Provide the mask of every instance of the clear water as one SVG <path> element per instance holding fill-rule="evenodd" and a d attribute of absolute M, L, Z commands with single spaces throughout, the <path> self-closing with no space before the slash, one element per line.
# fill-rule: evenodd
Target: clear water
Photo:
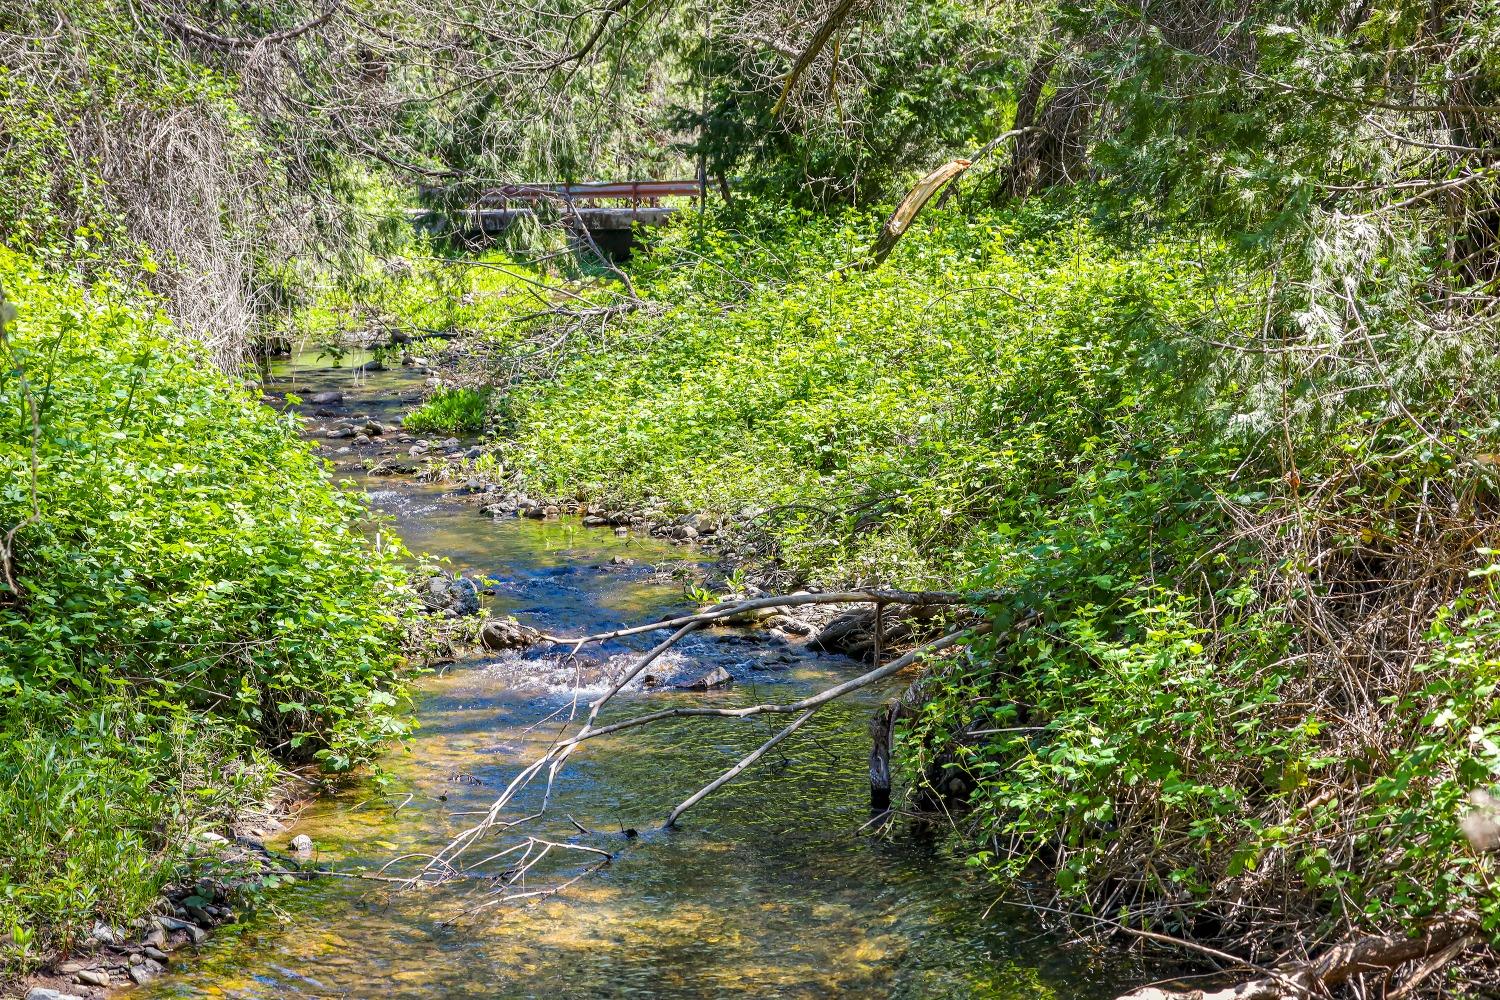
<path fill-rule="evenodd" d="M 906 833 L 883 839 L 867 836 L 866 718 L 880 691 L 830 708 L 747 775 L 688 813 L 678 831 L 659 830 L 670 808 L 775 731 L 776 720 L 681 720 L 590 744 L 570 762 L 554 791 L 552 812 L 527 832 L 611 852 L 611 864 L 549 894 L 584 871 L 584 856 L 569 852 L 531 872 L 524 887 L 541 894 L 506 904 L 487 885 L 464 882 L 400 891 L 385 883 L 327 878 L 279 890 L 276 908 L 218 931 L 197 955 L 133 996 L 262 998 L 889 997 L 1091 1000 L 1113 996 L 1122 971 L 1044 933 L 1027 916 L 991 905 L 996 894 L 934 840 Z M 581 671 L 544 652 L 463 661 L 421 681 L 416 736 L 384 759 L 385 787 L 365 778 L 312 805 L 272 848 L 304 832 L 317 844 L 317 863 L 337 870 L 374 870 L 399 855 L 437 851 L 561 730 L 557 714 L 574 703 L 573 683 L 596 683 L 613 661 L 596 661 Z M 431 487 L 374 478 L 365 481 L 412 549 L 448 556 L 457 569 L 496 578 L 492 606 L 544 629 L 580 634 L 664 614 L 684 602 L 668 571 L 693 553 L 650 540 L 564 522 L 493 521 Z M 697 636 L 661 672 L 665 681 L 724 664 L 738 681 L 726 692 L 628 691 L 611 710 L 621 716 L 673 703 L 787 700 L 857 670 L 856 664 L 722 632 Z M 351 396 L 340 410 L 388 415 L 421 377 L 399 370 L 364 377 L 303 361 L 278 376 L 309 387 L 344 386 Z M 408 860 L 389 871 L 415 873 L 421 860 Z"/>

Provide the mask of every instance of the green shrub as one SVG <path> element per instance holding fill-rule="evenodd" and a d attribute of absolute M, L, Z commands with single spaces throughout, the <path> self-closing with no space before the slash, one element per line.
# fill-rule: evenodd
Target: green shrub
<path fill-rule="evenodd" d="M 405 429 L 414 432 L 476 433 L 483 429 L 490 402 L 491 393 L 487 390 L 459 387 L 438 389 L 419 407 L 408 415 L 403 422 Z"/>
<path fill-rule="evenodd" d="M 0 248 L 0 282 L 18 317 L 5 327 L 5 361 L 0 377 L 0 528 L 13 533 L 0 578 L 0 700 L 0 837 L 0 925 L 15 923 L 44 947 L 64 942 L 90 914 L 117 920 L 136 914 L 180 858 L 182 833 L 229 808 L 264 778 L 269 754 L 343 770 L 399 731 L 405 593 L 397 543 L 366 541 L 363 498 L 330 484 L 321 462 L 298 437 L 295 421 L 262 407 L 252 393 L 171 334 L 153 300 L 128 287 L 102 282 L 85 289 Z"/>

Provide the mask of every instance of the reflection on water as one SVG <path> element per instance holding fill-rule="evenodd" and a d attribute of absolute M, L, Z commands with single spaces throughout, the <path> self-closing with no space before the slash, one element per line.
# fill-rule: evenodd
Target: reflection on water
<path fill-rule="evenodd" d="M 573 758 L 554 789 L 552 813 L 527 832 L 612 852 L 613 863 L 558 893 L 498 907 L 487 885 L 470 882 L 398 892 L 383 883 L 329 878 L 288 888 L 274 898 L 285 919 L 260 916 L 217 932 L 194 962 L 135 994 L 142 997 L 538 997 L 874 997 L 1093 998 L 1110 996 L 1108 970 L 1089 966 L 1025 920 L 983 912 L 994 896 L 937 845 L 906 837 L 886 841 L 859 835 L 866 818 L 865 720 L 878 692 L 829 708 L 741 780 L 686 814 L 681 831 L 658 830 L 670 808 L 770 735 L 784 720 L 679 720 L 593 743 Z M 301 832 L 315 840 L 318 863 L 342 870 L 375 869 L 400 855 L 436 852 L 557 736 L 573 700 L 555 659 L 510 656 L 461 663 L 421 683 L 420 731 L 384 761 L 388 785 L 364 781 L 313 805 L 275 848 Z M 414 550 L 445 554 L 462 570 L 498 580 L 491 605 L 543 629 L 581 633 L 661 614 L 679 605 L 682 594 L 661 573 L 686 553 L 659 543 L 556 522 L 492 521 L 467 507 L 441 502 L 430 488 L 385 483 L 375 495 Z M 854 664 L 786 648 L 765 651 L 725 634 L 696 636 L 677 665 L 679 674 L 726 664 L 739 682 L 723 693 L 630 692 L 610 709 L 618 717 L 671 703 L 785 701 L 857 669 Z M 568 851 L 529 874 L 526 889 L 547 890 L 580 873 L 586 856 Z M 539 790 L 514 803 L 515 816 L 539 803 Z M 414 873 L 422 861 L 408 859 L 389 871 Z"/>

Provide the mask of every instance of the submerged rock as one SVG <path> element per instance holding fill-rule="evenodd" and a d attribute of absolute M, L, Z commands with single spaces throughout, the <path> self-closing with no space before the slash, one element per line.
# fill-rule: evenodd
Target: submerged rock
<path fill-rule="evenodd" d="M 289 845 L 292 850 L 300 856 L 307 856 L 312 854 L 314 846 L 312 839 L 306 834 L 299 834 L 291 840 Z"/>
<path fill-rule="evenodd" d="M 309 399 L 309 402 L 316 405 L 336 404 L 344 402 L 344 393 L 340 391 L 324 391 L 313 394 Z"/>

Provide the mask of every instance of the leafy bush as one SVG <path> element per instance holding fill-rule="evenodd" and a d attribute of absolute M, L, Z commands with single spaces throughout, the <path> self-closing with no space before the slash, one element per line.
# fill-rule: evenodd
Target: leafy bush
<path fill-rule="evenodd" d="M 483 428 L 491 395 L 489 391 L 463 387 L 438 389 L 420 406 L 404 419 L 403 426 L 413 432 L 475 433 Z"/>
<path fill-rule="evenodd" d="M 117 920 L 136 914 L 180 858 L 182 833 L 229 808 L 264 779 L 269 754 L 347 769 L 402 727 L 394 711 L 401 692 L 404 593 L 399 546 L 382 535 L 370 544 L 360 525 L 369 515 L 362 499 L 329 483 L 322 464 L 298 438 L 295 422 L 260 405 L 254 395 L 173 336 L 153 300 L 124 285 L 100 282 L 88 288 L 45 274 L 19 254 L 0 249 L 0 281 L 18 316 L 7 328 L 0 383 L 0 524 L 7 534 L 0 585 L 0 729 L 0 925 L 17 924 L 43 946 L 65 942 L 91 914 Z"/>

